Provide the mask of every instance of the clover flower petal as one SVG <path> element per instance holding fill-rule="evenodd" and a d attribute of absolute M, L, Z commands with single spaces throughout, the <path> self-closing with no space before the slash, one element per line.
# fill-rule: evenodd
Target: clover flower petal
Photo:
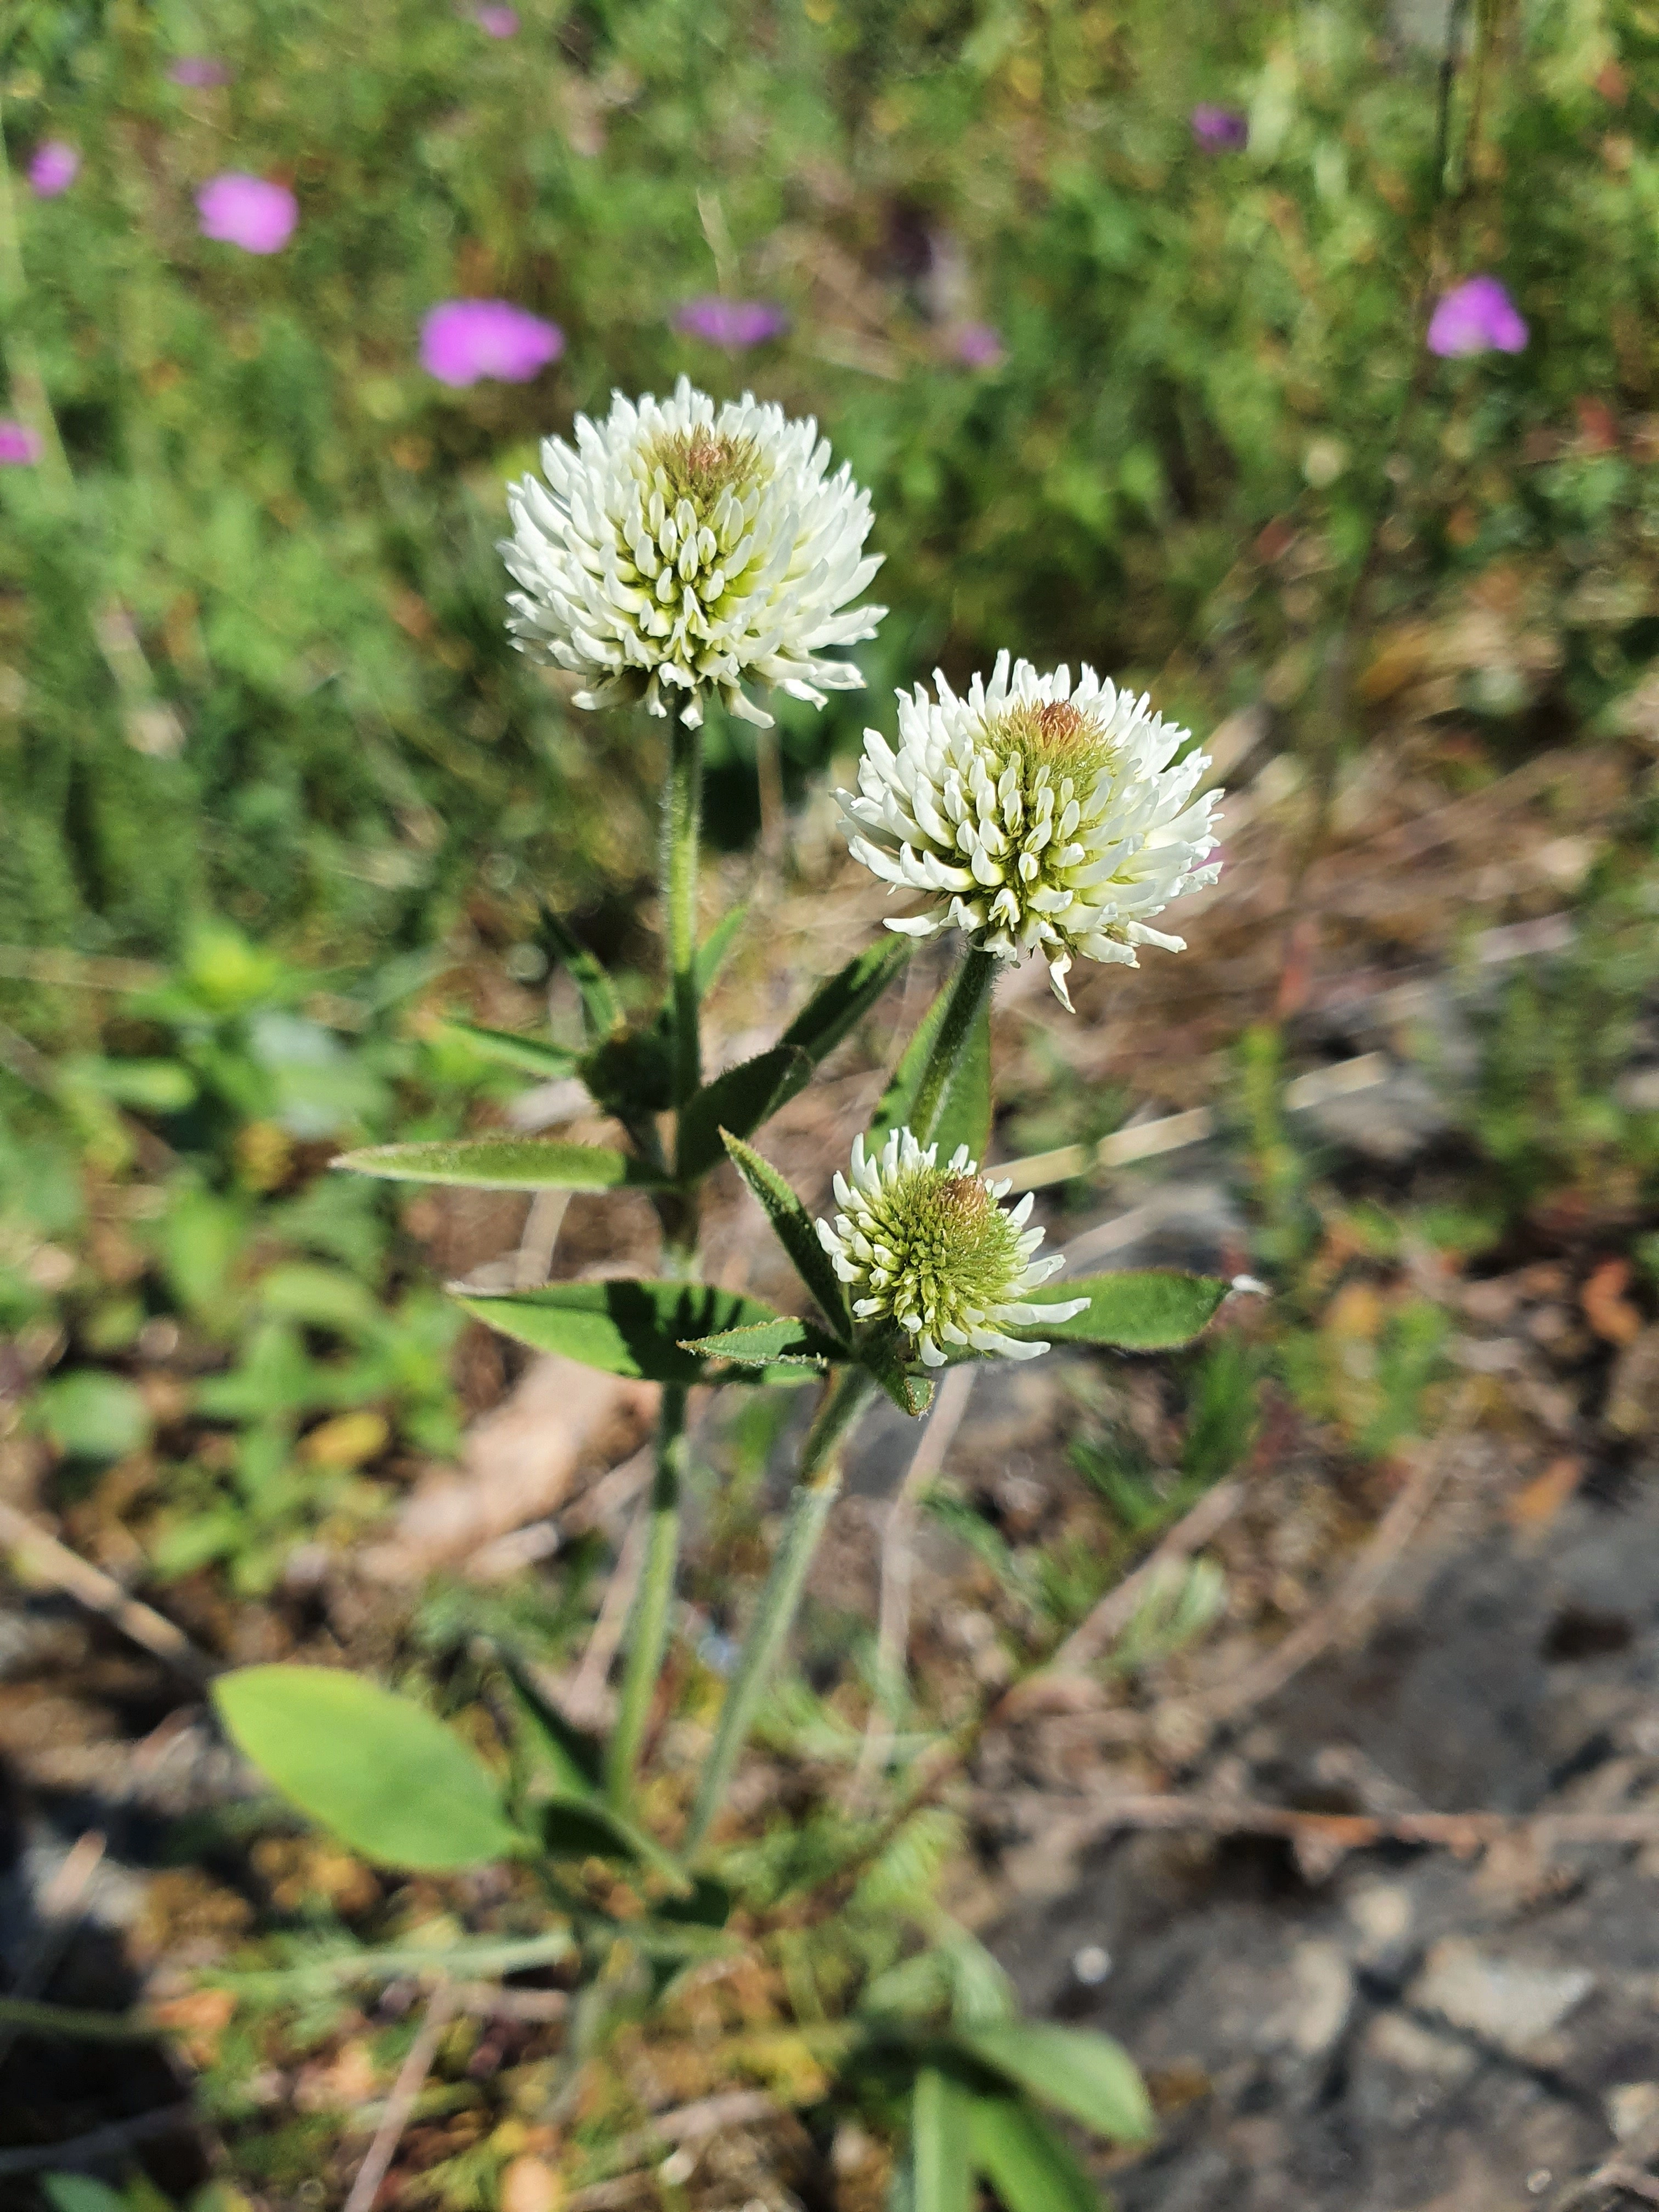
<path fill-rule="evenodd" d="M 706 695 L 717 692 L 738 717 L 764 725 L 772 718 L 744 695 L 745 683 L 775 687 L 821 706 L 826 691 L 861 686 L 860 670 L 825 652 L 873 635 L 884 608 L 854 605 L 880 564 L 862 550 L 872 523 L 869 501 L 845 466 L 829 475 L 830 448 L 812 420 L 793 421 L 749 395 L 720 407 L 682 377 L 668 401 L 617 395 L 604 422 L 577 416 L 574 444 L 551 437 L 541 450 L 544 480 L 531 475 L 508 489 L 514 536 L 500 548 L 521 590 L 509 595 L 510 627 L 521 650 L 581 676 L 576 704 L 594 708 L 642 699 L 652 714 L 667 713 L 666 690 L 678 693 L 686 720 L 700 722 Z"/>
<path fill-rule="evenodd" d="M 964 1146 L 941 1168 L 936 1144 L 923 1148 L 908 1128 L 892 1131 L 878 1156 L 866 1155 L 862 1137 L 854 1141 L 849 1176 L 836 1175 L 833 1189 L 839 1209 L 833 1224 L 819 1218 L 816 1231 L 840 1278 L 851 1290 L 854 1318 L 861 1324 L 895 1326 L 911 1358 L 933 1369 L 964 1352 L 1027 1360 L 1051 1349 L 1048 1342 L 1011 1338 L 1007 1328 L 1068 1320 L 1088 1307 L 1089 1298 L 1031 1305 L 1026 1295 L 1064 1266 L 1061 1256 L 1033 1257 L 1044 1232 L 1026 1226 L 1034 1200 L 1029 1193 L 1010 1211 L 998 1204 L 1012 1186 L 980 1176 Z"/>
<path fill-rule="evenodd" d="M 1075 957 L 1135 966 L 1141 945 L 1180 951 L 1185 942 L 1151 926 L 1173 898 L 1217 879 L 1213 812 L 1218 793 L 1194 794 L 1209 761 L 1197 751 L 1173 759 L 1188 733 L 1084 665 L 1074 685 L 1065 665 L 1046 676 L 1000 653 L 988 684 L 977 675 L 963 697 L 936 673 L 937 698 L 900 691 L 898 748 L 867 730 L 857 794 L 839 793 L 852 854 L 891 887 L 930 895 L 921 914 L 888 921 L 889 928 L 921 938 L 952 926 L 1009 962 L 1041 951 L 1056 996 L 1070 1009 L 1066 978 Z"/>

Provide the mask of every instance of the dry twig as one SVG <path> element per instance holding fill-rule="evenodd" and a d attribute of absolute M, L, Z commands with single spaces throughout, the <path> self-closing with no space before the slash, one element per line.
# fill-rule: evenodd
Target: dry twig
<path fill-rule="evenodd" d="M 381 2120 L 346 2200 L 344 2212 L 370 2212 L 436 2056 L 444 2030 L 459 2008 L 453 1985 L 441 1983 L 432 1996 L 420 2028 L 395 2081 Z"/>
<path fill-rule="evenodd" d="M 118 1582 L 69 1548 L 13 1506 L 0 1500 L 0 1546 L 16 1553 L 39 1575 L 106 1618 L 127 1636 L 164 1662 L 199 1691 L 220 1671 L 216 1662 L 201 1652 L 176 1625 L 149 1607 L 129 1596 Z"/>

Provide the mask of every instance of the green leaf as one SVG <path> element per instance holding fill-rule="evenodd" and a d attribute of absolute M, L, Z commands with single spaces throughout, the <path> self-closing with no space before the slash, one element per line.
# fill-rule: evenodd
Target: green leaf
<path fill-rule="evenodd" d="M 483 1057 L 530 1073 L 547 1080 L 569 1076 L 576 1071 L 580 1054 L 550 1041 L 481 1026 L 447 1016 L 440 1024 L 443 1030 L 468 1042 Z"/>
<path fill-rule="evenodd" d="M 957 1060 L 945 1095 L 934 1134 L 940 1161 L 947 1161 L 959 1145 L 967 1144 L 971 1159 L 981 1164 L 989 1141 L 992 1109 L 990 1073 L 990 1013 L 988 999 L 981 1009 Z M 892 1129 L 908 1125 L 927 1063 L 958 978 L 953 976 L 940 990 L 923 1018 L 884 1091 L 871 1127 L 869 1143 L 885 1137 Z"/>
<path fill-rule="evenodd" d="M 694 1884 L 685 1869 L 655 1838 L 611 1808 L 600 1796 L 561 1796 L 546 1801 L 539 1809 L 543 1844 L 550 1857 L 595 1857 L 635 1862 L 658 1875 L 678 1899 L 689 1899 L 694 1895 Z"/>
<path fill-rule="evenodd" d="M 729 1360 L 745 1365 L 764 1365 L 775 1362 L 804 1362 L 820 1368 L 827 1361 L 846 1355 L 846 1348 L 808 1322 L 786 1316 L 749 1327 L 732 1329 L 684 1341 L 683 1348 L 706 1358 Z"/>
<path fill-rule="evenodd" d="M 520 1741 L 551 1778 L 556 1795 L 575 1796 L 599 1793 L 603 1781 L 603 1749 L 597 1741 L 574 1727 L 542 1694 L 515 1654 L 497 1648 L 496 1656 L 510 1684 L 522 1731 Z"/>
<path fill-rule="evenodd" d="M 990 1140 L 993 1115 L 991 1067 L 990 1004 L 988 997 L 981 1007 L 953 1069 L 933 1134 L 941 1163 L 947 1163 L 959 1146 L 965 1146 L 973 1162 L 983 1164 Z"/>
<path fill-rule="evenodd" d="M 748 908 L 740 904 L 728 911 L 715 925 L 695 955 L 694 981 L 699 1000 L 705 996 L 715 981 L 747 917 Z"/>
<path fill-rule="evenodd" d="M 539 916 L 539 935 L 550 958 L 563 965 L 577 987 L 590 1039 L 596 1043 L 611 1036 L 623 1025 L 623 1010 L 604 966 L 574 936 L 562 920 L 544 906 Z"/>
<path fill-rule="evenodd" d="M 645 1279 L 549 1285 L 538 1290 L 495 1295 L 469 1294 L 459 1298 L 462 1306 L 494 1328 L 541 1351 L 556 1352 L 611 1373 L 689 1384 L 708 1378 L 706 1358 L 682 1348 L 686 1341 L 780 1319 L 772 1309 L 756 1300 L 708 1286 Z M 756 1370 L 721 1379 L 801 1380 L 793 1370 Z"/>
<path fill-rule="evenodd" d="M 455 1870 L 523 1852 L 525 1839 L 504 1816 L 495 1778 L 450 1730 L 418 1705 L 343 1670 L 280 1663 L 250 1667 L 223 1675 L 213 1685 L 213 1698 L 233 1741 L 301 1810 L 367 1857 L 393 1867 L 433 1871 Z"/>
<path fill-rule="evenodd" d="M 724 1133 L 744 1138 L 805 1085 L 813 1070 L 811 1058 L 797 1045 L 781 1044 L 726 1071 L 694 1094 L 679 1118 L 675 1164 L 682 1182 L 701 1176 L 722 1157 Z"/>
<path fill-rule="evenodd" d="M 580 1060 L 578 1072 L 596 1102 L 626 1122 L 641 1114 L 665 1110 L 671 1102 L 671 1068 L 667 1027 L 660 1018 L 653 1025 L 632 1031 L 620 1031 L 599 1042 Z"/>
<path fill-rule="evenodd" d="M 1069 2148 L 1022 2099 L 975 2096 L 969 2101 L 969 2152 L 974 2168 L 989 2180 L 1008 2212 L 1102 2212 L 1099 2195 Z"/>
<path fill-rule="evenodd" d="M 973 2194 L 969 2149 L 969 2094 L 958 2080 L 936 2068 L 924 2065 L 916 2074 L 912 2097 L 911 2137 L 915 2212 L 972 2212 Z"/>
<path fill-rule="evenodd" d="M 775 1166 L 728 1131 L 720 1132 L 727 1154 L 764 1210 L 773 1229 L 804 1282 L 836 1332 L 844 1336 L 851 1326 L 846 1292 L 818 1237 L 815 1224 L 794 1191 Z"/>
<path fill-rule="evenodd" d="M 1047 2022 L 1021 2020 L 958 2029 L 951 2039 L 957 2045 L 1034 2096 L 1076 2118 L 1097 2133 L 1118 2142 L 1134 2142 L 1148 2139 L 1156 2130 L 1152 2109 L 1138 2069 L 1120 2045 L 1101 2033 Z"/>
<path fill-rule="evenodd" d="M 868 1340 L 860 1347 L 859 1359 L 899 1410 L 913 1418 L 920 1418 L 931 1405 L 933 1386 L 932 1377 L 912 1371 L 902 1363 L 890 1338 Z"/>
<path fill-rule="evenodd" d="M 599 1190 L 619 1188 L 663 1188 L 665 1178 L 641 1161 L 611 1149 L 532 1137 L 491 1136 L 477 1139 L 369 1146 L 346 1153 L 332 1163 L 339 1170 L 400 1181 L 421 1181 L 487 1188 Z"/>
<path fill-rule="evenodd" d="M 889 935 L 880 943 L 861 953 L 817 988 L 783 1033 L 779 1043 L 804 1050 L 814 1065 L 821 1061 L 852 1029 L 903 969 L 915 950 L 913 939 Z"/>
<path fill-rule="evenodd" d="M 1070 1320 L 1051 1323 L 1042 1321 L 1009 1330 L 1009 1334 L 1148 1351 L 1185 1346 L 1203 1331 L 1231 1291 L 1227 1281 L 1169 1270 L 1146 1270 L 1108 1273 L 1071 1279 L 1060 1275 L 1026 1294 L 1026 1302 L 1036 1307 L 1088 1295 L 1090 1308 Z"/>
<path fill-rule="evenodd" d="M 101 2181 L 87 2175 L 70 2172 L 50 2172 L 40 2176 L 40 2188 L 53 2212 L 131 2212 L 126 2198 Z"/>
<path fill-rule="evenodd" d="M 91 1461 L 114 1461 L 140 1449 L 150 1439 L 154 1422 L 144 1397 L 135 1383 L 102 1369 L 87 1368 L 49 1379 L 35 1394 L 33 1410 L 36 1419 L 58 1449 L 70 1456 Z"/>

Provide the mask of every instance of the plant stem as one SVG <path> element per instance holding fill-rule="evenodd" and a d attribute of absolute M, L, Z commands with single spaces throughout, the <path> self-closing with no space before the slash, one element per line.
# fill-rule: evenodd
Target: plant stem
<path fill-rule="evenodd" d="M 914 1100 L 908 1126 L 920 1145 L 932 1143 L 957 1061 L 983 1004 L 988 1000 L 999 963 L 995 954 L 969 946 L 952 981 L 939 1027 Z"/>
<path fill-rule="evenodd" d="M 781 1538 L 757 1612 L 720 1711 L 719 1723 L 681 1850 L 687 1860 L 700 1848 L 723 1803 L 729 1784 L 798 1610 L 809 1567 L 842 1484 L 842 1448 L 876 1385 L 862 1369 L 848 1365 L 838 1370 L 829 1385 L 803 1449 Z"/>
<path fill-rule="evenodd" d="M 609 1799 L 620 1812 L 628 1808 L 669 1636 L 679 1545 L 682 1488 L 687 1455 L 686 1417 L 688 1390 L 683 1384 L 664 1384 L 659 1413 L 655 1469 L 647 1508 L 645 1559 L 628 1626 L 627 1650 L 617 1719 L 606 1751 L 606 1778 Z"/>
<path fill-rule="evenodd" d="M 702 731 L 687 724 L 679 710 L 670 708 L 670 771 L 663 805 L 661 876 L 665 904 L 672 1031 L 672 1099 L 676 1109 L 682 1109 L 701 1084 L 701 1062 L 696 964 L 698 908 L 698 859 L 702 802 Z"/>

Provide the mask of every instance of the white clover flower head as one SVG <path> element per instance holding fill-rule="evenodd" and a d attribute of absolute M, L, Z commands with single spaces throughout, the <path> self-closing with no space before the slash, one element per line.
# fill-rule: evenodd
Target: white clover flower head
<path fill-rule="evenodd" d="M 1121 691 L 1084 665 L 1074 686 L 1064 665 L 1046 676 L 1000 653 L 988 684 L 976 675 L 962 698 L 936 671 L 937 700 L 900 690 L 897 750 L 869 729 L 856 794 L 840 793 L 852 854 L 892 887 L 932 894 L 929 910 L 886 926 L 920 938 L 952 926 L 1009 962 L 1041 951 L 1056 996 L 1070 1010 L 1065 978 L 1075 956 L 1134 966 L 1142 944 L 1178 952 L 1185 941 L 1148 926 L 1174 897 L 1215 881 L 1214 793 L 1192 796 L 1209 762 L 1196 751 L 1174 764 L 1174 755 L 1190 733 L 1151 712 L 1148 698 Z"/>
<path fill-rule="evenodd" d="M 893 1322 L 911 1339 L 911 1356 L 935 1369 L 962 1351 L 1027 1360 L 1051 1349 L 1048 1342 L 1016 1340 L 1004 1333 L 1008 1327 L 1066 1321 L 1088 1308 L 1089 1298 L 1032 1306 L 1025 1295 L 1064 1266 L 1062 1257 L 1033 1258 L 1044 1231 L 1025 1227 L 1034 1200 L 1030 1192 L 1010 1211 L 998 1204 L 1012 1186 L 981 1176 L 963 1146 L 943 1168 L 937 1164 L 938 1145 L 923 1148 L 908 1128 L 892 1131 L 878 1156 L 867 1157 L 861 1137 L 854 1141 L 849 1176 L 836 1174 L 832 1188 L 840 1208 L 833 1225 L 819 1218 L 816 1231 L 841 1279 L 854 1289 L 852 1311 L 860 1323 Z"/>
<path fill-rule="evenodd" d="M 577 416 L 574 446 L 550 437 L 541 448 L 545 484 L 532 474 L 508 488 L 514 536 L 499 549 L 522 590 L 509 594 L 509 625 L 521 650 L 581 676 L 576 704 L 592 708 L 643 700 L 652 714 L 666 714 L 672 689 L 688 722 L 700 722 L 705 693 L 717 691 L 737 716 L 766 726 L 773 718 L 744 696 L 745 682 L 774 686 L 822 706 L 826 690 L 860 687 L 860 670 L 823 653 L 873 635 L 885 608 L 851 605 L 873 578 L 881 557 L 862 552 L 872 522 L 868 495 L 853 483 L 848 465 L 829 475 L 830 447 L 811 420 L 789 421 L 776 404 L 758 404 L 750 394 L 720 407 L 682 377 L 668 401 L 617 395 L 603 422 Z"/>

